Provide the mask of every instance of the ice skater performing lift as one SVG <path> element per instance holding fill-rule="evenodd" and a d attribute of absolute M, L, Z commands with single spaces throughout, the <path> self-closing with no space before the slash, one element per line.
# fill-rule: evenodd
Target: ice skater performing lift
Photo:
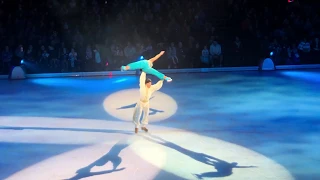
<path fill-rule="evenodd" d="M 149 102 L 150 98 L 154 92 L 159 90 L 162 86 L 163 85 L 163 81 L 166 80 L 167 82 L 171 82 L 172 80 L 171 78 L 166 76 L 158 71 L 152 68 L 153 64 L 153 62 L 159 59 L 165 52 L 162 50 L 159 54 L 152 58 L 148 60 L 144 60 L 128 64 L 127 66 L 122 66 L 121 69 L 122 71 L 127 70 L 134 70 L 141 69 L 142 71 L 139 81 L 140 91 L 140 99 L 137 103 L 134 110 L 133 118 L 133 122 L 135 125 L 135 133 L 139 133 L 138 132 L 140 125 L 140 119 L 143 111 L 143 118 L 141 122 L 142 126 L 141 125 L 141 130 L 148 132 L 148 130 L 146 127 L 147 123 L 148 125 L 149 109 Z M 152 85 L 152 83 L 151 79 L 147 79 L 146 77 L 146 73 L 151 74 L 159 78 L 160 79 L 156 84 Z"/>
<path fill-rule="evenodd" d="M 171 78 L 166 76 L 153 68 L 152 67 L 154 62 L 160 58 L 165 52 L 166 51 L 161 51 L 159 54 L 152 58 L 148 60 L 143 60 L 136 62 L 131 63 L 126 66 L 122 66 L 121 69 L 121 71 L 133 70 L 137 70 L 140 69 L 144 72 L 148 74 L 149 74 L 153 75 L 157 77 L 161 80 L 166 80 L 167 82 L 171 82 L 172 80 Z"/>

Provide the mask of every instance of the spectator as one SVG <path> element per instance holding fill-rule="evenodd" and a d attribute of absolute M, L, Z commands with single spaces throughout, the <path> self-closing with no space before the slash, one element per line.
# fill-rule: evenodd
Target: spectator
<path fill-rule="evenodd" d="M 34 62 L 34 56 L 35 58 L 34 54 L 35 56 L 34 52 L 33 47 L 34 46 L 30 45 L 29 46 L 26 53 L 26 60 L 29 61 Z"/>
<path fill-rule="evenodd" d="M 198 68 L 202 67 L 201 61 L 202 51 L 200 47 L 200 44 L 198 43 L 196 43 L 194 47 L 191 47 L 189 53 L 188 58 L 190 58 L 190 67 L 193 68 Z M 200 54 L 200 58 L 199 56 Z"/>
<path fill-rule="evenodd" d="M 305 61 L 303 62 L 308 62 L 310 57 L 311 47 L 310 43 L 308 42 L 306 38 L 304 38 L 300 43 L 298 47 L 298 49 L 300 50 L 301 58 Z"/>
<path fill-rule="evenodd" d="M 220 68 L 222 65 L 222 54 L 221 47 L 220 43 L 219 45 L 217 41 L 213 41 L 213 42 L 210 47 L 210 53 L 211 59 L 210 57 L 211 61 L 211 66 L 214 67 L 215 61 L 218 60 L 219 62 Z"/>
<path fill-rule="evenodd" d="M 93 51 L 95 55 L 95 70 L 97 71 L 101 71 L 103 66 L 102 65 L 101 57 L 100 56 L 100 52 L 96 49 L 98 48 L 94 49 Z"/>
<path fill-rule="evenodd" d="M 20 61 L 24 59 L 25 55 L 24 50 L 22 45 L 19 45 L 15 52 L 15 55 L 17 59 L 17 62 L 20 63 Z"/>
<path fill-rule="evenodd" d="M 55 43 L 51 42 L 51 45 L 48 46 L 48 52 L 50 55 L 50 60 L 49 64 L 50 62 L 50 67 L 55 68 L 59 67 L 58 66 L 58 52 L 55 48 L 53 44 Z"/>
<path fill-rule="evenodd" d="M 70 67 L 72 71 L 75 71 L 77 66 L 77 64 L 76 64 L 78 59 L 78 55 L 74 48 L 72 48 L 69 54 Z"/>
<path fill-rule="evenodd" d="M 173 67 L 173 68 L 177 68 L 179 61 L 178 56 L 177 58 L 177 53 L 176 48 L 173 42 L 172 42 L 170 46 L 168 47 L 168 51 L 167 51 L 169 63 L 168 66 L 169 69 Z"/>
<path fill-rule="evenodd" d="M 210 54 L 208 49 L 207 46 L 204 46 L 203 50 L 202 51 L 201 58 L 202 66 L 204 67 L 208 67 L 206 68 L 211 67 L 212 67 L 212 63 L 210 59 Z"/>
<path fill-rule="evenodd" d="M 86 64 L 90 65 L 94 64 L 93 61 L 93 51 L 90 45 L 87 45 L 86 52 L 86 59 L 85 57 Z"/>
<path fill-rule="evenodd" d="M 288 56 L 287 60 L 287 64 L 299 64 L 300 62 L 300 57 L 299 52 L 295 44 L 292 44 L 292 46 L 289 46 L 287 49 Z"/>
<path fill-rule="evenodd" d="M 69 58 L 69 54 L 66 48 L 64 46 L 63 48 L 60 55 L 61 73 L 62 72 L 67 72 L 69 68 L 69 64 L 68 60 Z"/>

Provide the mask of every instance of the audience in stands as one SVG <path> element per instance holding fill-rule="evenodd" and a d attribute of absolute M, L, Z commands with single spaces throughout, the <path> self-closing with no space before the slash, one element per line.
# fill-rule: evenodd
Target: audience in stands
<path fill-rule="evenodd" d="M 242 66 L 257 65 L 260 60 L 271 55 L 276 64 L 294 64 L 319 63 L 320 50 L 319 43 L 319 35 L 320 19 L 317 9 L 320 3 L 315 1 L 311 4 L 296 0 L 293 4 L 286 1 L 220 0 L 213 1 L 201 0 L 197 1 L 185 0 L 175 0 L 171 1 L 155 0 L 150 1 L 130 0 L 121 1 L 117 0 L 73 0 L 69 1 L 47 0 L 42 1 L 28 0 L 24 1 L 20 0 L 16 4 L 9 1 L 2 1 L 0 7 L 1 69 L 1 73 L 8 73 L 11 66 L 19 63 L 22 58 L 31 66 L 38 67 L 28 69 L 28 73 L 90 71 L 118 70 L 120 65 L 139 60 L 140 56 L 150 58 L 161 50 L 166 50 L 167 56 L 164 56 L 155 64 L 156 68 L 188 68 L 230 66 Z"/>

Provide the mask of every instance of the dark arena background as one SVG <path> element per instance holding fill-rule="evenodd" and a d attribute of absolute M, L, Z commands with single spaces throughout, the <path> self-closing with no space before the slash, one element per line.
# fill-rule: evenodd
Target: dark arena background
<path fill-rule="evenodd" d="M 81 179 L 96 180 L 178 180 L 219 179 L 242 180 L 320 180 L 320 156 L 319 151 L 320 123 L 320 14 L 318 1 L 279 0 L 275 1 L 259 0 L 102 0 L 1 0 L 0 5 L 0 74 L 0 179 L 13 180 L 77 180 Z M 153 68 L 172 78 L 172 82 L 164 81 L 161 89 L 150 96 L 148 133 L 140 130 L 136 134 L 133 122 L 134 110 L 140 97 L 139 82 L 140 71 L 120 71 L 121 66 L 134 62 L 149 60 L 161 51 L 166 51 L 154 64 Z M 158 77 L 148 74 L 153 83 L 157 83 Z"/>

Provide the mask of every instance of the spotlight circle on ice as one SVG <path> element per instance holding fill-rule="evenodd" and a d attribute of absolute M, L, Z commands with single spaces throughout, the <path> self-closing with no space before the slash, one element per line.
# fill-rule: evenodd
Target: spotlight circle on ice
<path fill-rule="evenodd" d="M 151 132 L 134 135 L 130 130 L 133 124 L 121 121 L 116 122 L 103 120 L 62 118 L 38 117 L 0 117 L 0 124 L 6 132 L 7 136 L 0 136 L 0 141 L 10 143 L 17 143 L 70 146 L 74 147 L 46 158 L 40 159 L 35 163 L 11 175 L 7 180 L 24 179 L 44 179 L 48 180 L 65 179 L 127 179 L 128 175 L 132 179 L 197 179 L 196 177 L 233 180 L 246 179 L 252 179 L 267 180 L 272 179 L 293 180 L 292 176 L 286 169 L 276 162 L 258 153 L 244 147 L 218 139 L 204 136 L 179 129 L 149 125 Z"/>
<path fill-rule="evenodd" d="M 104 100 L 103 105 L 105 110 L 111 115 L 119 119 L 126 121 L 132 121 L 133 114 L 136 103 L 140 100 L 140 94 L 139 89 L 128 89 L 126 90 L 119 91 L 110 95 Z M 177 104 L 175 100 L 171 97 L 166 94 L 159 91 L 156 91 L 151 97 L 150 101 L 150 105 L 149 122 L 153 122 L 165 120 L 175 114 L 177 110 Z"/>

